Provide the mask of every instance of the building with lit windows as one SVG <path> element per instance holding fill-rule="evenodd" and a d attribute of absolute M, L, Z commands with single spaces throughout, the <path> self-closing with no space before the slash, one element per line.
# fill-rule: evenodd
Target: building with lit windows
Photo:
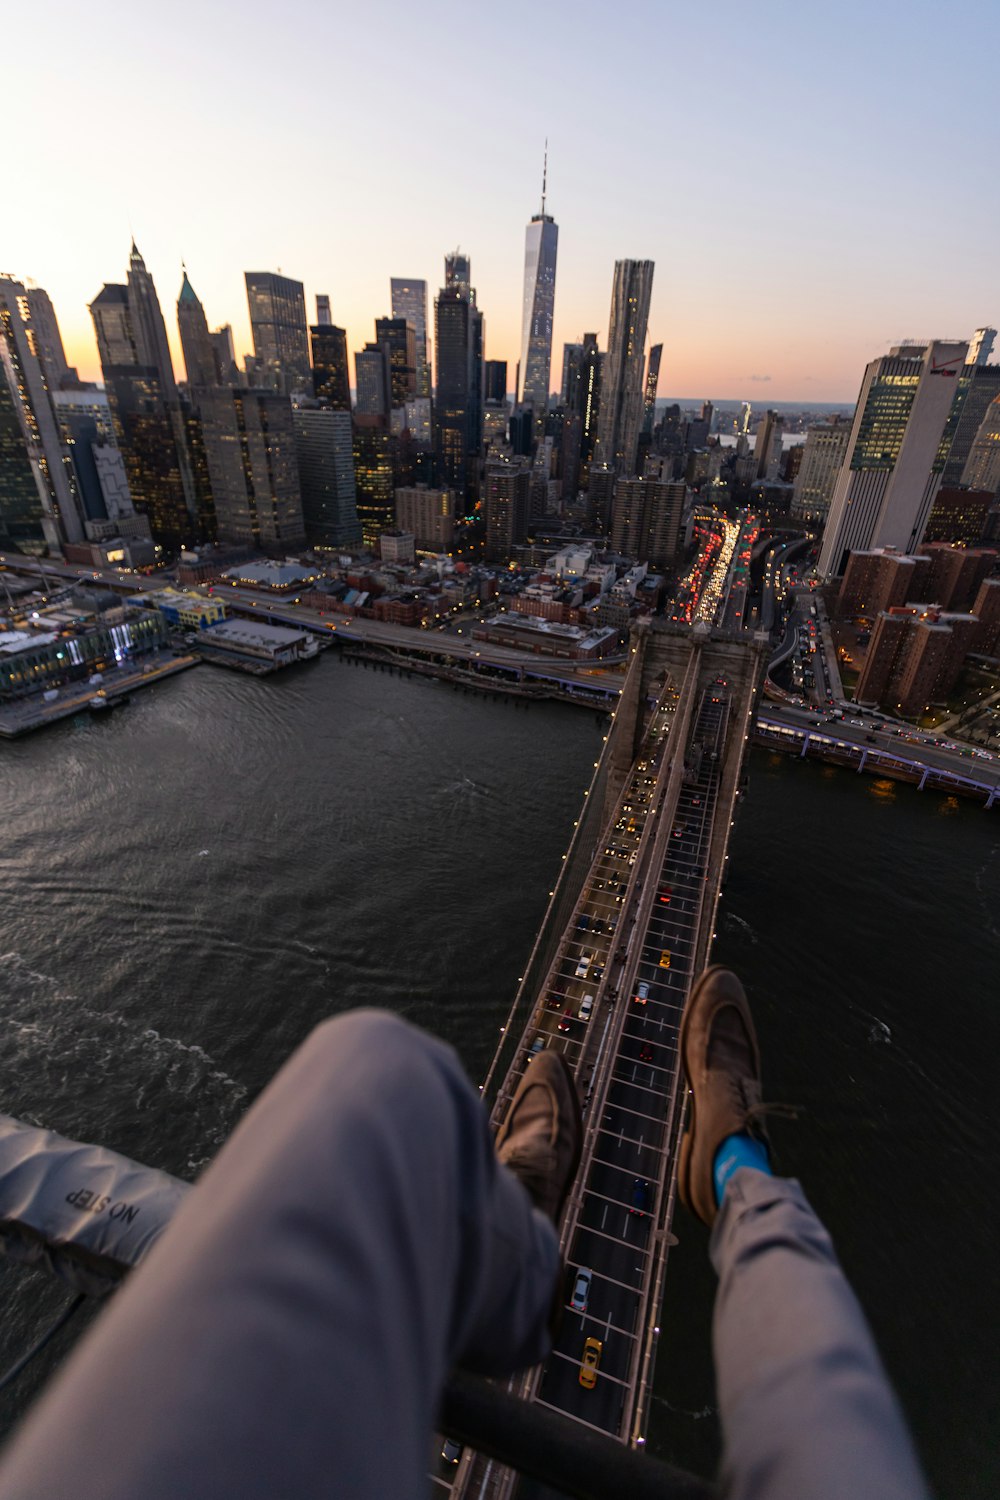
<path fill-rule="evenodd" d="M 0 276 L 0 541 L 27 551 L 59 550 L 64 542 L 82 540 L 84 518 L 70 448 L 59 428 L 53 400 L 55 386 L 43 361 L 41 340 L 36 338 L 31 305 L 25 287 L 10 277 Z"/>
<path fill-rule="evenodd" d="M 381 532 L 395 528 L 394 498 L 393 439 L 383 427 L 368 419 L 355 421 L 353 432 L 353 453 L 356 495 L 356 509 L 364 546 L 376 552 Z"/>
<path fill-rule="evenodd" d="M 269 391 L 215 388 L 201 392 L 200 410 L 205 459 L 214 502 L 218 541 L 228 544 L 247 545 L 279 556 L 305 544 L 305 538 L 295 437 L 290 399 Z"/>
<path fill-rule="evenodd" d="M 349 412 L 319 409 L 295 408 L 292 415 L 297 455 L 304 527 L 309 546 L 327 549 L 354 548 L 361 546 L 361 528 L 357 517 L 352 422 Z"/>
<path fill-rule="evenodd" d="M 526 539 L 530 519 L 531 465 L 526 458 L 487 464 L 485 483 L 486 541 L 487 556 L 496 561 L 505 561 L 510 558 L 514 547 Z"/>
<path fill-rule="evenodd" d="M 861 388 L 844 461 L 831 502 L 818 568 L 825 577 L 841 576 L 850 551 L 889 546 L 908 553 L 918 547 L 938 489 L 947 453 L 943 439 L 968 351 L 967 342 L 934 341 L 926 345 L 901 345 L 868 365 Z"/>
<path fill-rule="evenodd" d="M 431 395 L 430 363 L 427 345 L 427 284 L 425 280 L 406 278 L 391 278 L 391 310 L 393 319 L 401 318 L 411 324 L 414 330 L 415 366 L 415 393 L 418 398 L 429 399 Z"/>
<path fill-rule="evenodd" d="M 611 546 L 615 552 L 641 562 L 649 562 L 658 567 L 668 567 L 675 559 L 679 550 L 681 522 L 687 489 L 683 482 L 665 482 L 658 479 L 640 479 L 621 476 L 615 480 L 611 512 Z"/>
<path fill-rule="evenodd" d="M 446 282 L 435 301 L 435 344 L 436 366 L 435 406 L 438 473 L 442 482 L 458 492 L 467 503 L 476 500 L 479 487 L 479 460 L 482 435 L 483 318 L 475 302 L 475 292 L 469 284 L 469 258 L 456 252 L 446 258 Z"/>
<path fill-rule="evenodd" d="M 416 397 L 416 340 L 414 325 L 404 317 L 392 317 L 375 319 L 376 343 L 387 348 L 391 393 L 391 406 L 403 407 L 406 401 Z"/>
<path fill-rule="evenodd" d="M 447 552 L 452 545 L 455 522 L 455 505 L 453 493 L 446 488 L 433 488 L 423 485 L 396 488 L 395 494 L 396 523 L 402 530 L 413 534 L 417 548 L 435 552 Z"/>
<path fill-rule="evenodd" d="M 807 430 L 799 471 L 796 477 L 790 512 L 793 517 L 821 524 L 825 523 L 838 477 L 846 455 L 851 426 L 850 422 L 835 418 L 828 422 L 814 425 Z"/>
<path fill-rule="evenodd" d="M 645 345 L 654 269 L 653 261 L 622 260 L 615 263 L 609 324 L 608 347 L 604 363 L 598 424 L 596 461 L 616 473 L 630 476 L 635 474 L 639 439 L 644 412 Z"/>
<path fill-rule="evenodd" d="M 286 395 L 297 389 L 308 389 L 311 377 L 304 288 L 301 282 L 276 273 L 264 272 L 245 272 L 245 279 L 254 349 L 255 383 Z"/>

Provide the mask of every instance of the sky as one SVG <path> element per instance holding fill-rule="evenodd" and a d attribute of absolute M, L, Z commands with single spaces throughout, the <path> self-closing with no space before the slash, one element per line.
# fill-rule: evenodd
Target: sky
<path fill-rule="evenodd" d="M 562 343 L 594 330 L 605 347 L 614 260 L 629 257 L 656 262 L 648 341 L 664 343 L 659 394 L 770 401 L 853 402 L 866 364 L 902 338 L 968 336 L 976 326 L 1000 323 L 1000 198 L 995 185 L 996 104 L 990 79 L 1000 40 L 998 0 L 843 0 L 835 7 L 803 5 L 800 0 L 718 0 L 710 7 L 668 0 L 509 0 L 502 6 L 389 0 L 177 1 L 169 6 L 121 0 L 36 0 L 25 16 L 25 44 L 4 68 L 5 115 L 20 127 L 0 209 L 0 270 L 47 288 L 56 308 L 70 360 L 85 378 L 101 378 L 87 305 L 106 281 L 124 281 L 132 234 L 155 280 L 181 375 L 175 308 L 183 260 L 212 326 L 232 322 L 238 357 L 251 349 L 243 270 L 276 269 L 304 281 L 310 322 L 316 293 L 327 292 L 353 352 L 374 336 L 374 318 L 388 313 L 391 275 L 426 278 L 431 298 L 443 280 L 443 254 L 459 246 L 468 253 L 486 328 L 486 357 L 508 359 L 510 388 L 519 351 L 525 224 L 539 206 L 543 144 L 549 142 L 548 208 L 560 226 L 551 386 L 559 387 Z"/>

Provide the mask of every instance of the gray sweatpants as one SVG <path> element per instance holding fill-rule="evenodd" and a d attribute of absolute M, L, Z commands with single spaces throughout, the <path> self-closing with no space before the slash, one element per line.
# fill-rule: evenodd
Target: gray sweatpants
<path fill-rule="evenodd" d="M 16 1434 L 0 1466 L 0 1500 L 375 1500 L 423 1496 L 439 1392 L 453 1364 L 498 1374 L 535 1363 L 548 1352 L 547 1320 L 559 1270 L 557 1236 L 510 1173 L 496 1162 L 484 1110 L 450 1048 L 387 1014 L 356 1011 L 319 1027 L 269 1086 L 181 1207 L 164 1235 L 77 1349 Z M 715 1343 L 730 1495 L 775 1500 L 891 1500 L 925 1494 L 903 1425 L 865 1325 L 822 1230 L 795 1185 L 743 1170 L 732 1180 L 712 1243 L 721 1279 Z"/>

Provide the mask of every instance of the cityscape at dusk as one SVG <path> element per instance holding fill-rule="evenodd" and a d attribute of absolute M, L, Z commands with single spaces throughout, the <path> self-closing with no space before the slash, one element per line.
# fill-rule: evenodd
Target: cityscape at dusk
<path fill-rule="evenodd" d="M 1000 1145 L 990 1062 L 1000 1044 L 992 981 L 1000 962 L 1000 294 L 993 98 L 978 76 L 1000 43 L 998 6 L 846 1 L 834 12 L 736 4 L 421 5 L 124 8 L 40 0 L 31 17 L 40 44 L 4 74 L 4 102 L 30 140 L 0 225 L 0 1113 L 1 1500 L 293 1500 L 448 1492 L 458 1500 L 658 1495 L 770 1500 L 930 1499 L 984 1500 L 1000 1492 L 990 1386 L 998 1329 L 981 1301 L 996 1255 L 981 1188 Z"/>
<path fill-rule="evenodd" d="M 133 11 L 126 27 L 113 0 L 81 10 L 61 0 L 39 0 L 33 22 L 46 36 L 46 88 L 60 106 L 37 117 L 34 72 L 14 70 L 4 89 L 13 116 L 32 121 L 30 168 L 11 185 L 2 270 L 45 286 L 58 310 L 69 359 L 86 379 L 100 378 L 88 307 L 134 235 L 165 302 L 175 297 L 185 262 L 212 324 L 232 323 L 238 357 L 251 347 L 242 270 L 268 266 L 331 296 L 334 320 L 360 348 L 384 307 L 387 279 L 404 271 L 436 284 L 442 253 L 458 246 L 472 256 L 491 356 L 514 364 L 519 349 L 521 222 L 539 206 L 543 144 L 550 141 L 549 206 L 561 229 L 555 347 L 592 329 L 606 335 L 608 280 L 618 257 L 654 258 L 660 269 L 651 309 L 650 332 L 667 345 L 661 393 L 732 399 L 854 401 L 858 367 L 905 336 L 956 335 L 997 317 L 993 247 L 999 229 L 997 204 L 982 190 L 993 166 L 990 92 L 969 82 L 971 59 L 991 56 L 1000 41 L 1000 13 L 986 0 L 957 7 L 945 27 L 929 1 L 871 6 L 851 0 L 832 13 L 726 1 L 710 11 L 632 0 L 615 14 L 617 67 L 609 62 L 604 5 L 538 7 L 519 0 L 498 18 L 475 7 L 460 16 L 443 0 L 412 8 L 381 1 L 361 10 L 294 3 L 282 10 L 280 58 L 266 42 L 271 12 L 254 0 L 235 17 L 220 3 Z M 71 170 L 66 146 L 75 133 L 115 164 L 95 192 L 93 174 Z M 976 229 L 961 236 L 927 217 L 932 204 L 966 205 Z"/>

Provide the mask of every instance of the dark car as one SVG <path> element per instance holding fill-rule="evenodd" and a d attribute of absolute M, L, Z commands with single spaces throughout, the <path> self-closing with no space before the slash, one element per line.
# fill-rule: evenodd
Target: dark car
<path fill-rule="evenodd" d="M 653 1058 L 653 1047 L 648 1043 L 644 1043 L 640 1049 L 639 1060 L 643 1062 L 652 1062 Z"/>
<path fill-rule="evenodd" d="M 634 1181 L 629 1212 L 638 1216 L 644 1216 L 648 1210 L 649 1200 L 649 1182 L 644 1179 L 638 1178 Z"/>
<path fill-rule="evenodd" d="M 590 926 L 590 920 L 589 916 L 585 914 L 581 914 L 578 919 L 577 924 L 577 928 L 581 930 L 589 930 Z"/>

